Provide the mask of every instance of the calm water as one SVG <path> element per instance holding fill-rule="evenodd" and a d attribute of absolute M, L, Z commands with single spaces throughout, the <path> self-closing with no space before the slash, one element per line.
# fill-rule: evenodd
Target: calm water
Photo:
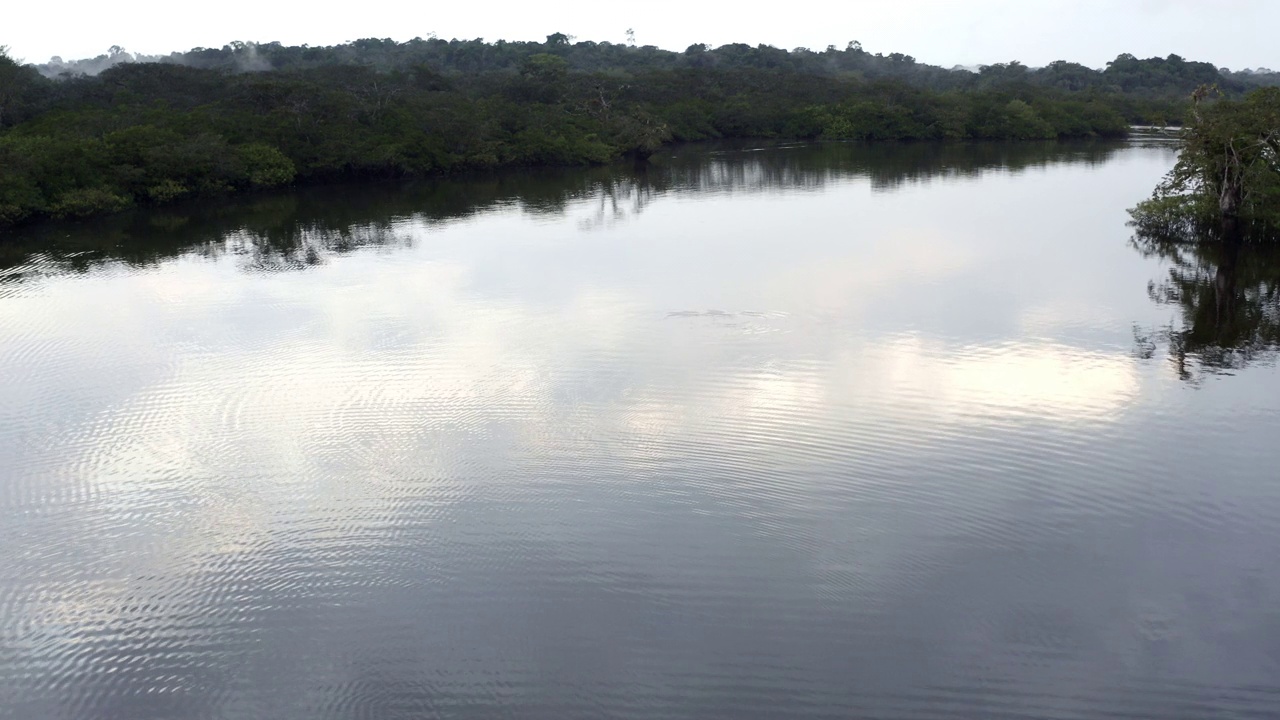
<path fill-rule="evenodd" d="M 29 230 L 0 246 L 0 718 L 166 718 L 1264 718 L 1280 713 L 1280 326 L 1276 255 L 1131 246 L 1124 208 L 1145 197 L 1175 159 L 1169 146 L 1131 145 L 800 147 L 683 150 L 643 173 L 617 169 L 515 175 L 438 184 L 335 188 Z"/>

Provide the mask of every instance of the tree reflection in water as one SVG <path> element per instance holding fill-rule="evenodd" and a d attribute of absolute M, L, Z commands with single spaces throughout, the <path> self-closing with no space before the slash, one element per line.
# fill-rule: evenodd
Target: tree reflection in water
<path fill-rule="evenodd" d="M 1197 383 L 1207 375 L 1230 373 L 1252 364 L 1273 362 L 1280 344 L 1280 247 L 1232 242 L 1174 243 L 1137 235 L 1132 242 L 1146 258 L 1158 258 L 1169 265 L 1166 277 L 1148 284 L 1148 294 L 1154 302 L 1179 308 L 1180 323 L 1148 332 L 1135 332 L 1140 356 L 1152 358 L 1161 344 L 1167 345 L 1167 354 L 1180 378 Z"/>
<path fill-rule="evenodd" d="M 549 168 L 444 179 L 328 186 L 265 193 L 217 201 L 205 199 L 85 221 L 35 223 L 0 239 L 0 287 L 43 274 L 86 271 L 109 261 L 148 266 L 189 252 L 210 257 L 234 256 L 244 270 L 252 272 L 301 271 L 324 263 L 330 257 L 366 247 L 413 244 L 405 222 L 438 226 L 490 212 L 513 209 L 533 216 L 560 217 L 574 204 L 591 206 L 578 225 L 583 231 L 606 227 L 639 215 L 659 197 L 706 193 L 761 194 L 822 191 L 831 181 L 866 178 L 874 192 L 892 192 L 911 184 L 958 177 L 976 178 L 989 171 L 1017 172 L 1059 164 L 1100 165 L 1127 146 L 1122 142 L 1081 142 L 858 144 L 703 143 L 666 154 L 641 167 L 622 164 L 591 168 Z"/>

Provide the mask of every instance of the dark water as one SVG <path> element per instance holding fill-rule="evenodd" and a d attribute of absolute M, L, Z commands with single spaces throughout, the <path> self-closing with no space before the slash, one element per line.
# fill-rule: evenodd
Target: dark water
<path fill-rule="evenodd" d="M 333 188 L 29 230 L 0 246 L 0 718 L 160 718 L 1263 718 L 1280 714 L 1280 324 L 1276 254 L 1131 246 L 1124 209 L 1144 197 L 1175 159 L 1167 145 L 853 146 L 684 151 L 641 174 L 613 168 L 403 186 Z"/>

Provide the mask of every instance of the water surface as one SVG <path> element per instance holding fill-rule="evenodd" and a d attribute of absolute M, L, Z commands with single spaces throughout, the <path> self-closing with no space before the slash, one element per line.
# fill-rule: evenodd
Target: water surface
<path fill-rule="evenodd" d="M 1125 214 L 1175 161 L 1167 144 L 798 146 L 682 149 L 644 171 L 621 168 L 513 174 L 447 182 L 321 189 L 133 214 L 90 224 L 40 226 L 0 240 L 0 718 L 12 718 L 1101 718 L 1273 717 L 1280 704 L 1280 412 L 1278 259 L 1274 253 L 1133 246 Z"/>

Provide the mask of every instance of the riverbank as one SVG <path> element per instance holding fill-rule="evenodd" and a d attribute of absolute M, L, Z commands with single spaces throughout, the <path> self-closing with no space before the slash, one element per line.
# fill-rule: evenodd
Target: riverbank
<path fill-rule="evenodd" d="M 161 63 L 125 63 L 94 76 L 49 80 L 29 69 L 24 89 L 0 132 L 0 225 L 11 226 L 38 218 L 81 218 L 187 200 L 253 192 L 280 186 L 375 179 L 442 177 L 500 168 L 605 165 L 626 158 L 645 157 L 672 143 L 727 138 L 880 141 L 1027 140 L 1125 136 L 1131 122 L 1159 121 L 1176 111 L 1177 103 L 1104 90 L 1074 91 L 1010 79 L 958 86 L 908 75 L 873 80 L 856 73 L 824 74 L 754 67 L 639 68 L 593 72 L 573 71 L 563 57 L 547 52 L 527 55 L 514 70 L 448 74 L 423 65 L 383 68 L 361 65 L 324 65 L 288 71 L 238 73 Z"/>
<path fill-rule="evenodd" d="M 328 169 L 306 164 L 300 172 L 299 163 L 274 147 L 258 143 L 236 146 L 208 136 L 185 138 L 147 128 L 133 128 L 103 139 L 77 139 L 65 145 L 50 137 L 0 136 L 0 235 L 39 220 L 75 220 L 110 215 L 133 209 L 212 201 L 234 195 L 251 195 L 284 188 L 414 179 L 429 181 L 464 180 L 496 172 L 536 169 L 551 170 L 649 163 L 653 154 L 686 145 L 724 140 L 670 138 L 641 152 L 616 145 L 602 146 L 590 139 L 555 139 L 555 152 L 533 153 L 512 148 L 495 155 L 479 157 L 452 157 L 418 167 L 398 166 L 369 167 L 350 163 Z M 743 142 L 800 142 L 835 141 L 874 144 L 964 145 L 971 142 L 999 140 L 1036 145 L 1046 142 L 1125 138 L 1128 134 L 1117 128 L 1106 131 L 1059 135 L 1054 140 L 988 137 L 940 139 L 914 136 L 849 139 L 850 133 L 828 132 L 727 138 Z M 192 157 L 171 145 L 204 144 L 207 155 L 196 160 L 190 172 L 163 170 L 178 157 Z M 115 164 L 120 156 L 131 152 L 144 158 L 136 164 Z M 166 136 L 138 147 L 138 137 L 157 134 Z M 124 177 L 118 183 L 102 179 L 114 173 Z M 157 176 L 140 182 L 128 178 Z"/>
<path fill-rule="evenodd" d="M 880 192 L 907 184 L 998 170 L 1017 171 L 1050 163 L 1101 162 L 1134 143 L 1122 140 L 873 143 L 718 140 L 671 144 L 642 165 L 624 162 L 590 167 L 516 168 L 469 172 L 440 177 L 333 182 L 178 200 L 163 206 L 135 206 L 115 214 L 65 220 L 37 219 L 0 234 L 0 268 L 15 266 L 26 254 L 39 253 L 78 264 L 105 257 L 146 263 L 193 245 L 218 242 L 221 237 L 241 235 L 270 248 L 292 247 L 301 236 L 331 238 L 340 245 L 355 236 L 366 236 L 377 218 L 409 218 L 432 223 L 473 216 L 496 207 L 515 206 L 530 214 L 553 216 L 583 198 L 606 194 L 624 205 L 711 183 L 745 192 L 778 192 L 793 187 L 816 187 L 840 178 L 865 178 Z M 720 178 L 723 162 L 737 157 L 752 174 L 739 178 Z"/>

